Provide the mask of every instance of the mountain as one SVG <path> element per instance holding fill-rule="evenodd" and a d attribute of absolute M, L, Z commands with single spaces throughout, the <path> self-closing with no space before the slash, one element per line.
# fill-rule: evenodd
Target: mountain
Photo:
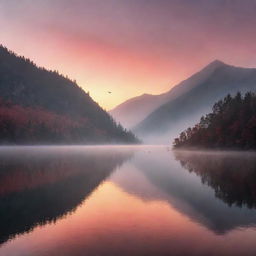
<path fill-rule="evenodd" d="M 152 112 L 133 129 L 134 133 L 146 140 L 158 142 L 165 142 L 177 136 L 179 132 L 189 126 L 193 125 L 203 115 L 210 112 L 211 108 L 214 103 L 228 94 L 232 95 L 238 92 L 244 93 L 248 91 L 255 91 L 256 87 L 256 68 L 244 68 L 228 65 L 220 61 L 214 61 L 201 71 L 195 75 L 187 79 L 183 84 L 190 85 L 181 93 L 177 97 L 173 98 Z M 178 90 L 179 86 L 175 89 Z"/>
<path fill-rule="evenodd" d="M 86 93 L 73 81 L 59 74 L 55 71 L 49 71 L 43 68 L 38 67 L 28 59 L 19 56 L 0 45 L 0 95 L 1 99 L 0 110 L 0 126 L 1 132 L 0 139 L 0 143 L 13 143 L 17 144 L 38 143 L 114 143 L 133 143 L 137 141 L 134 135 L 115 123 L 111 116 L 107 113 Z"/>
<path fill-rule="evenodd" d="M 143 95 L 133 98 L 130 99 L 126 101 L 119 105 L 109 112 L 117 122 L 121 123 L 124 127 L 128 128 L 132 128 L 142 120 L 149 114 L 154 110 L 161 105 L 166 102 L 165 99 L 165 95 L 157 95 L 143 94 Z"/>
<path fill-rule="evenodd" d="M 239 92 L 234 98 L 229 95 L 227 95 L 224 99 L 217 102 L 213 107 L 213 111 L 205 116 L 201 118 L 200 122 L 193 127 L 188 129 L 180 134 L 179 138 L 175 138 L 174 145 L 175 148 L 188 147 L 212 148 L 216 149 L 220 148 L 254 150 L 256 149 L 256 95 L 248 91 L 243 98 Z"/>
<path fill-rule="evenodd" d="M 204 81 L 208 76 L 212 74 L 217 66 L 221 65 L 223 63 L 217 60 L 206 67 L 199 72 L 195 74 L 188 79 L 183 81 L 177 85 L 167 92 L 159 95 L 144 94 L 140 96 L 132 98 L 126 101 L 119 105 L 109 112 L 114 118 L 116 121 L 121 123 L 124 127 L 129 128 L 135 127 L 138 124 L 147 116 L 159 107 L 165 103 L 174 99 L 180 96 L 196 86 L 200 83 Z"/>

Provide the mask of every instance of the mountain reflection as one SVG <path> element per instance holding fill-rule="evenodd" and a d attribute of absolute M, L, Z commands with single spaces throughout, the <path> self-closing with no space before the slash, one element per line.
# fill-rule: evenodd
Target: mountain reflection
<path fill-rule="evenodd" d="M 2 243 L 20 233 L 29 231 L 37 225 L 42 225 L 48 222 L 54 221 L 72 211 L 105 179 L 109 176 L 112 171 L 132 156 L 131 150 L 121 150 L 97 148 L 97 150 L 75 147 L 71 148 L 59 147 L 28 148 L 15 149 L 8 148 L 0 149 L 0 241 Z"/>
<path fill-rule="evenodd" d="M 255 202 L 256 196 L 255 192 L 256 180 L 256 158 L 254 153 L 247 154 L 243 153 L 204 153 L 189 151 L 177 151 L 171 152 L 160 149 L 156 149 L 150 153 L 145 152 L 137 153 L 132 162 L 133 166 L 133 172 L 130 171 L 125 174 L 114 175 L 114 182 L 121 187 L 127 192 L 146 201 L 163 201 L 183 214 L 189 217 L 193 221 L 198 223 L 217 234 L 222 234 L 231 230 L 242 227 L 248 227 L 256 224 L 256 217 Z"/>
<path fill-rule="evenodd" d="M 228 153 L 200 152 L 182 152 L 176 151 L 175 156 L 182 166 L 190 172 L 194 172 L 200 177 L 203 184 L 206 184 L 214 189 L 216 197 L 222 200 L 230 206 L 234 205 L 240 207 L 256 208 L 256 155 L 253 153 L 242 153 L 232 152 Z"/>

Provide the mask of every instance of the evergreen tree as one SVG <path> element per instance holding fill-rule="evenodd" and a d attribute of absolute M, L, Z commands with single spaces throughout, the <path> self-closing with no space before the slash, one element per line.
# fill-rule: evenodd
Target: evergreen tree
<path fill-rule="evenodd" d="M 195 125 L 192 129 L 190 128 L 180 134 L 179 138 L 174 139 L 174 148 L 187 147 L 219 148 L 249 149 L 256 149 L 256 94 L 248 91 L 243 97 L 239 91 L 233 98 L 229 94 L 223 99 L 214 104 L 212 112 L 201 118 L 199 123 Z"/>

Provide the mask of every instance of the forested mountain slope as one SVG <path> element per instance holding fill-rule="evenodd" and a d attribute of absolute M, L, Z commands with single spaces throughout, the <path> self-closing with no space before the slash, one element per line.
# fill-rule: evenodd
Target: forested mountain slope
<path fill-rule="evenodd" d="M 0 95 L 1 99 L 0 114 L 0 131 L 2 131 L 0 138 L 0 143 L 49 143 L 53 142 L 70 143 L 108 143 L 112 142 L 125 143 L 133 143 L 137 141 L 133 134 L 124 130 L 121 126 L 116 124 L 110 115 L 103 110 L 98 104 L 73 81 L 55 72 L 38 67 L 28 59 L 18 56 L 4 47 L 0 46 Z M 21 121 L 16 117 L 27 119 L 27 121 Z M 34 119 L 38 113 L 37 121 Z"/>

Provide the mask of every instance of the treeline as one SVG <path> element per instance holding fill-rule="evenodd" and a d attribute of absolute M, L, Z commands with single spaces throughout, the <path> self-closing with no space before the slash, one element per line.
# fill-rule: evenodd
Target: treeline
<path fill-rule="evenodd" d="M 114 169 L 133 156 L 131 151 L 120 151 L 100 149 L 97 152 L 90 150 L 77 151 L 48 149 L 43 151 L 32 149 L 15 151 L 11 150 L 4 153 L 0 154 L 0 196 L 1 214 L 0 223 L 1 228 L 0 237 L 0 244 L 22 233 L 31 231 L 37 226 L 43 225 L 50 222 L 56 222 L 57 219 L 62 217 L 76 209 L 94 189 L 108 177 Z"/>
<path fill-rule="evenodd" d="M 174 140 L 174 148 L 187 147 L 214 148 L 241 149 L 245 149 L 252 150 L 256 149 L 256 94 L 249 92 L 242 96 L 239 91 L 234 97 L 228 95 L 223 99 L 214 104 L 212 112 L 202 117 L 199 123 L 192 128 L 189 128 L 181 133 L 179 137 Z"/>
<path fill-rule="evenodd" d="M 256 174 L 255 169 L 256 163 L 256 159 L 253 154 L 241 154 L 241 152 L 235 153 L 227 153 L 221 154 L 210 152 L 195 151 L 191 152 L 185 151 L 175 151 L 175 158 L 179 161 L 183 168 L 187 169 L 190 172 L 194 173 L 201 178 L 201 182 L 213 188 L 215 192 L 215 196 L 230 206 L 234 205 L 241 207 L 256 208 Z"/>
<path fill-rule="evenodd" d="M 25 107 L 9 102 L 0 101 L 0 144 L 51 144 L 58 143 L 67 144 L 82 144 L 108 142 L 112 139 L 104 128 L 100 129 L 94 126 L 94 125 L 89 119 L 85 118 L 73 119 L 69 116 L 62 115 L 51 112 L 38 107 L 37 108 Z M 119 127 L 120 134 L 115 134 L 123 139 L 127 138 L 127 142 L 130 140 L 135 139 L 133 135 Z"/>
<path fill-rule="evenodd" d="M 86 144 L 91 143 L 138 143 L 138 139 L 131 133 L 115 122 L 111 116 L 105 111 L 83 90 L 73 81 L 55 71 L 50 71 L 37 66 L 30 60 L 19 56 L 0 45 L 0 95 L 3 100 L 1 107 L 2 119 L 0 129 L 0 143 L 45 143 L 65 142 Z M 20 124 L 17 115 L 21 118 L 28 119 L 25 123 Z M 10 111 L 4 104 L 12 104 Z"/>

